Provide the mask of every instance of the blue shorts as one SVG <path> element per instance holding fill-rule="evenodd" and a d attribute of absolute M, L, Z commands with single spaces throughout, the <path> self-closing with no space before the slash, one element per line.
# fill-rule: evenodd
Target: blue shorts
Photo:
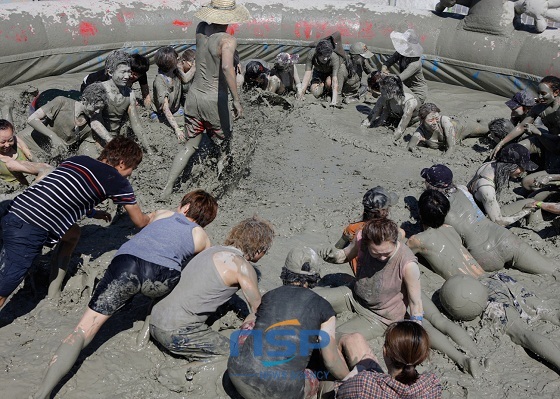
<path fill-rule="evenodd" d="M 41 253 L 43 245 L 48 241 L 49 235 L 48 231 L 41 228 L 25 222 L 17 216 L 9 212 L 2 218 L 3 246 L 0 252 L 0 296 L 7 297 L 14 291 L 24 278 L 26 274 L 30 269 L 35 258 Z"/>

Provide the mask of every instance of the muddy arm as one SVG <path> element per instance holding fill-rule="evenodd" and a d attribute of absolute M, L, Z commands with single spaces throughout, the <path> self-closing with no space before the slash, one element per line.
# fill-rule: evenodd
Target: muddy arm
<path fill-rule="evenodd" d="M 528 116 L 520 123 L 500 141 L 493 150 L 490 157 L 494 158 L 497 154 L 505 145 L 521 136 L 524 133 L 526 124 L 531 124 L 535 121 L 533 117 Z"/>
<path fill-rule="evenodd" d="M 418 264 L 415 262 L 409 262 L 404 268 L 403 281 L 406 287 L 409 299 L 410 313 L 411 317 L 423 317 L 423 306 L 422 304 L 421 293 L 420 272 Z M 420 323 L 421 325 L 421 318 Z"/>
<path fill-rule="evenodd" d="M 502 226 L 507 226 L 524 217 L 531 213 L 531 209 L 522 209 L 521 211 L 517 212 L 510 216 L 502 216 L 501 209 L 496 197 L 496 193 L 494 187 L 490 186 L 480 186 L 475 194 L 476 199 L 482 202 L 486 213 L 489 219 Z"/>
<path fill-rule="evenodd" d="M 43 110 L 39 108 L 27 119 L 27 124 L 40 133 L 48 137 L 51 141 L 54 147 L 60 147 L 66 150 L 66 145 L 62 139 L 52 130 L 41 122 L 46 116 Z"/>
<path fill-rule="evenodd" d="M 414 111 L 417 107 L 418 103 L 416 99 L 413 98 L 405 102 L 404 107 L 403 114 L 397 127 L 393 135 L 394 140 L 400 139 L 404 133 L 405 130 L 408 126 L 412 117 Z"/>
<path fill-rule="evenodd" d="M 237 44 L 236 38 L 229 36 L 225 36 L 221 48 L 222 56 L 221 54 L 222 67 L 222 71 L 226 79 L 227 84 L 232 95 L 234 108 L 235 118 L 239 118 L 243 117 L 243 109 L 240 102 L 240 98 L 238 93 L 236 75 L 234 65 L 234 54 Z"/>
<path fill-rule="evenodd" d="M 176 121 L 175 118 L 172 113 L 169 106 L 169 101 L 168 97 L 165 97 L 164 100 L 163 107 L 163 111 L 166 118 L 168 122 L 174 130 L 177 136 L 179 143 L 181 143 L 185 141 L 185 136 L 183 131 L 179 126 Z"/>
<path fill-rule="evenodd" d="M 376 126 L 379 126 L 384 123 L 389 114 L 388 108 L 389 108 L 386 104 L 387 100 L 382 95 L 376 103 L 374 107 L 368 115 L 362 122 L 362 126 L 366 126 L 371 127 L 373 126 L 373 122 L 379 118 L 379 122 L 376 123 Z"/>
<path fill-rule="evenodd" d="M 444 134 L 447 148 L 446 153 L 450 154 L 454 148 L 457 134 L 454 126 L 449 117 L 445 116 L 441 116 L 441 124 Z"/>

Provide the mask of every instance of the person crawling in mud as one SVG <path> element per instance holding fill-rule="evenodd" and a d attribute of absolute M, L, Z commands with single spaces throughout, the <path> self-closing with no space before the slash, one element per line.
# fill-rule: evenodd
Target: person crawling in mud
<path fill-rule="evenodd" d="M 341 380 L 350 372 L 344 358 L 337 348 L 336 331 L 336 314 L 329 302 L 311 290 L 319 281 L 321 277 L 317 269 L 320 259 L 315 251 L 307 247 L 292 249 L 287 256 L 281 275 L 283 286 L 272 290 L 263 295 L 254 324 L 234 333 L 231 338 L 231 347 L 228 365 L 228 375 L 237 391 L 244 399 L 257 399 L 310 398 L 317 397 L 320 380 L 331 378 Z M 277 351 L 278 347 L 270 345 L 268 339 L 262 339 L 262 334 L 271 334 L 284 329 L 283 338 L 288 340 L 299 350 L 292 354 L 283 353 L 278 356 L 270 355 L 270 351 Z M 313 352 L 319 349 L 323 364 L 320 370 L 309 365 Z M 305 335 L 306 342 L 303 342 L 301 332 L 315 331 L 312 336 Z M 282 361 L 294 355 L 289 362 Z"/>
<path fill-rule="evenodd" d="M 21 162 L 30 162 L 33 158 L 32 153 L 24 142 L 15 135 L 13 124 L 5 119 L 0 119 L 0 178 L 4 181 L 10 183 L 19 183 L 25 186 L 30 185 L 25 177 L 21 168 Z"/>
<path fill-rule="evenodd" d="M 29 126 L 17 135 L 35 151 L 49 158 L 77 153 L 94 157 L 98 155 L 101 149 L 92 136 L 92 118 L 107 106 L 108 98 L 104 86 L 100 83 L 94 83 L 85 88 L 79 101 L 62 96 L 58 96 L 36 110 L 27 120 Z"/>
<path fill-rule="evenodd" d="M 137 202 L 132 187 L 127 179 L 142 160 L 142 151 L 134 141 L 123 137 L 118 137 L 108 143 L 97 160 L 84 156 L 71 157 L 63 162 L 53 171 L 38 182 L 28 188 L 14 199 L 8 212 L 2 219 L 2 229 L 4 237 L 4 247 L 0 254 L 0 308 L 21 282 L 31 267 L 34 259 L 40 254 L 44 245 L 52 245 L 60 242 L 55 263 L 52 264 L 49 298 L 59 291 L 73 251 L 79 239 L 80 229 L 76 222 L 85 215 L 110 222 L 111 216 L 107 212 L 95 210 L 95 206 L 110 197 L 116 205 L 123 205 L 135 225 L 140 228 L 146 226 L 153 215 L 144 214 Z"/>
<path fill-rule="evenodd" d="M 280 95 L 283 95 L 289 93 L 298 93 L 303 88 L 295 65 L 299 60 L 299 54 L 289 54 L 285 52 L 281 52 L 276 56 L 273 67 L 270 72 L 270 91 Z"/>
<path fill-rule="evenodd" d="M 251 59 L 246 62 L 242 62 L 241 64 L 244 71 L 244 81 L 243 86 L 247 89 L 255 88 L 259 88 L 263 90 L 268 90 L 270 74 L 270 70 L 268 67 L 268 63 L 262 60 Z"/>
<path fill-rule="evenodd" d="M 153 307 L 150 319 L 150 333 L 153 339 L 171 353 L 185 357 L 190 362 L 197 360 L 206 361 L 219 359 L 219 356 L 228 356 L 230 348 L 229 340 L 226 336 L 212 330 L 206 321 L 240 289 L 248 303 L 250 312 L 243 325 L 254 322 L 257 309 L 261 303 L 261 295 L 258 288 L 257 274 L 250 262 L 257 262 L 265 255 L 272 244 L 274 233 L 273 226 L 267 221 L 255 216 L 240 222 L 231 229 L 223 245 L 217 245 L 205 250 L 194 257 L 182 271 L 180 281 L 171 292 Z M 179 385 L 185 382 L 186 368 L 174 369 L 162 370 L 159 376 L 168 381 L 175 381 Z M 187 364 L 186 369 L 190 368 L 193 364 Z"/>
<path fill-rule="evenodd" d="M 374 107 L 368 115 L 362 122 L 362 126 L 372 127 L 387 126 L 396 126 L 392 138 L 396 141 L 400 139 L 409 125 L 417 114 L 419 104 L 416 98 L 413 94 L 404 91 L 403 84 L 400 78 L 395 75 L 382 75 L 379 84 L 381 96 L 377 101 Z"/>
<path fill-rule="evenodd" d="M 438 106 L 432 103 L 424 103 L 418 110 L 418 116 L 420 120 L 420 124 L 412 136 L 407 147 L 408 151 L 414 151 L 419 146 L 424 146 L 435 149 L 442 149 L 449 153 L 453 150 L 454 146 L 467 137 L 478 137 L 487 136 L 489 129 L 488 124 L 483 122 L 469 115 L 462 115 L 455 117 L 449 117 L 441 114 L 441 111 Z"/>
<path fill-rule="evenodd" d="M 130 57 L 130 61 L 131 73 L 127 83 L 127 86 L 131 88 L 135 82 L 139 82 L 144 107 L 150 109 L 152 101 L 151 99 L 147 75 L 150 65 L 148 58 L 139 54 L 132 54 Z M 91 73 L 85 76 L 81 85 L 80 90 L 82 92 L 90 85 L 96 82 L 104 82 L 109 80 L 112 78 L 105 68 L 99 71 Z"/>
<path fill-rule="evenodd" d="M 210 247 L 210 241 L 203 228 L 215 219 L 218 208 L 216 198 L 202 190 L 196 190 L 185 195 L 175 211 L 165 210 L 158 210 L 145 228 L 120 247 L 94 291 L 87 309 L 73 332 L 65 338 L 53 356 L 42 382 L 33 398 L 48 398 L 53 389 L 72 367 L 83 349 L 89 344 L 106 321 L 134 297 L 139 292 L 151 298 L 159 298 L 168 294 L 178 283 L 182 270 L 192 257 Z"/>

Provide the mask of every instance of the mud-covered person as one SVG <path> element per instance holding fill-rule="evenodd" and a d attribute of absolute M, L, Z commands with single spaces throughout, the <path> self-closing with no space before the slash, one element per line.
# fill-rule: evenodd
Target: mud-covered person
<path fill-rule="evenodd" d="M 393 140 L 396 141 L 400 139 L 409 125 L 417 114 L 419 105 L 417 98 L 413 94 L 404 91 L 403 83 L 399 77 L 395 75 L 383 75 L 382 73 L 379 83 L 381 94 L 374 107 L 368 115 L 362 122 L 362 126 L 372 127 L 387 126 L 396 126 L 393 135 Z"/>
<path fill-rule="evenodd" d="M 105 87 L 101 83 L 97 82 L 86 87 L 82 93 L 79 101 L 62 96 L 58 96 L 43 105 L 30 115 L 27 121 L 28 127 L 17 135 L 35 152 L 44 153 L 47 158 L 76 153 L 96 157 L 101 149 L 92 136 L 92 118 L 106 107 L 108 99 Z"/>
<path fill-rule="evenodd" d="M 139 54 L 132 54 L 130 57 L 131 74 L 127 84 L 132 89 L 133 84 L 137 82 L 139 83 L 141 93 L 144 107 L 150 109 L 152 101 L 151 99 L 147 75 L 150 65 L 148 58 Z M 82 93 L 90 84 L 97 82 L 104 82 L 112 79 L 105 68 L 103 69 L 89 74 L 85 76 L 81 85 L 80 90 Z"/>
<path fill-rule="evenodd" d="M 342 85 L 340 93 L 344 96 L 343 103 L 350 104 L 361 100 L 367 91 L 367 85 L 362 83 L 363 74 L 369 75 L 375 71 L 375 67 L 372 62 L 373 53 L 367 47 L 363 42 L 356 42 L 351 46 L 345 62 L 340 65 L 339 82 Z"/>
<path fill-rule="evenodd" d="M 17 165 L 21 162 L 27 162 L 32 161 L 33 157 L 27 145 L 15 135 L 14 127 L 12 123 L 4 119 L 0 119 L 0 179 L 6 182 L 15 184 L 19 183 L 25 186 L 29 185 L 29 183 Z"/>
<path fill-rule="evenodd" d="M 182 75 L 182 95 L 181 104 L 184 105 L 186 95 L 190 89 L 196 68 L 196 51 L 192 49 L 187 49 L 179 56 L 178 69 L 179 74 Z"/>
<path fill-rule="evenodd" d="M 223 244 L 214 246 L 200 253 L 192 259 L 182 271 L 180 280 L 172 292 L 154 306 L 150 317 L 150 335 L 171 353 L 185 357 L 191 362 L 196 360 L 207 361 L 216 360 L 223 356 L 229 356 L 229 338 L 211 329 L 206 322 L 217 312 L 219 307 L 229 301 L 237 291 L 241 290 L 249 305 L 249 314 L 243 323 L 254 323 L 257 309 L 262 301 L 258 286 L 257 274 L 251 262 L 257 262 L 265 255 L 272 244 L 274 233 L 272 225 L 266 220 L 254 216 L 240 222 L 231 229 Z M 159 381 L 167 381 L 179 385 L 184 384 L 186 370 L 192 366 L 187 364 L 184 368 L 161 369 Z"/>
<path fill-rule="evenodd" d="M 142 161 L 142 149 L 133 141 L 123 137 L 118 137 L 107 144 L 98 160 L 85 156 L 72 157 L 62 162 L 59 166 L 40 181 L 28 188 L 14 199 L 8 212 L 2 219 L 2 228 L 4 236 L 4 244 L 0 262 L 0 307 L 21 282 L 31 267 L 33 261 L 41 252 L 43 245 L 51 245 L 61 242 L 61 247 L 58 252 L 58 270 L 51 270 L 51 286 L 56 285 L 55 290 L 59 290 L 73 251 L 79 239 L 80 229 L 76 222 L 84 216 L 110 221 L 111 217 L 108 213 L 93 208 L 109 197 L 116 204 L 123 206 L 136 226 L 142 228 L 148 224 L 151 216 L 142 212 L 138 204 L 132 187 L 127 179 Z"/>
<path fill-rule="evenodd" d="M 324 95 L 324 93 L 331 94 L 331 105 L 335 106 L 338 104 L 339 84 L 338 78 L 340 65 L 344 62 L 343 56 L 339 55 L 340 51 L 337 47 L 342 47 L 341 42 L 340 33 L 336 32 L 333 35 L 319 41 L 316 46 L 314 51 L 307 59 L 301 89 L 297 94 L 298 99 L 302 100 L 309 85 L 309 89 L 316 99 Z M 345 55 L 343 48 L 342 53 Z"/>
<path fill-rule="evenodd" d="M 318 270 L 319 258 L 315 251 L 307 247 L 293 249 L 289 252 L 280 276 L 283 286 L 270 291 L 263 295 L 254 324 L 254 328 L 240 331 L 232 336 L 228 370 L 229 377 L 237 390 L 245 399 L 259 399 L 264 397 L 272 399 L 317 397 L 320 380 L 324 380 L 331 376 L 339 380 L 343 378 L 349 373 L 349 369 L 342 355 L 337 348 L 336 331 L 336 313 L 327 301 L 312 291 L 321 278 Z M 281 334 L 299 349 L 296 353 L 281 353 L 278 357 L 269 354 L 279 348 L 270 344 L 267 339 L 260 339 L 262 334 L 272 334 L 279 330 L 287 330 L 287 334 Z M 319 349 L 324 365 L 323 371 L 308 366 L 313 352 Z M 309 342 L 301 342 L 302 332 L 315 331 L 311 336 L 303 335 Z M 282 361 L 292 356 L 291 361 Z"/>
<path fill-rule="evenodd" d="M 504 103 L 511 109 L 510 122 L 515 126 L 524 120 L 529 114 L 532 108 L 536 105 L 535 98 L 528 92 L 526 90 L 518 92 L 509 100 Z"/>
<path fill-rule="evenodd" d="M 112 78 L 102 83 L 107 93 L 107 104 L 101 113 L 95 114 L 91 122 L 91 126 L 95 133 L 95 137 L 98 143 L 102 148 L 108 142 L 120 134 L 121 129 L 127 120 L 129 120 L 132 131 L 148 152 L 151 152 L 148 139 L 140 123 L 136 105 L 136 98 L 134 92 L 128 85 L 131 76 L 130 55 L 122 50 L 116 50 L 107 56 L 105 67 L 106 73 Z"/>
<path fill-rule="evenodd" d="M 166 121 L 173 129 L 180 144 L 185 141 L 185 137 L 183 129 L 179 127 L 174 115 L 182 115 L 181 103 L 182 95 L 182 86 L 183 82 L 181 76 L 178 71 L 178 55 L 174 48 L 170 46 L 166 46 L 157 50 L 154 58 L 155 62 L 158 67 L 158 72 L 153 82 L 154 104 L 155 111 L 149 117 L 154 120 Z"/>
<path fill-rule="evenodd" d="M 299 54 L 290 54 L 285 52 L 281 52 L 276 56 L 273 67 L 270 72 L 270 77 L 269 90 L 277 94 L 282 95 L 289 93 L 298 93 L 301 89 L 302 85 L 295 65 L 299 62 Z"/>
<path fill-rule="evenodd" d="M 151 298 L 159 298 L 169 293 L 179 281 L 181 271 L 192 257 L 210 247 L 210 241 L 203 228 L 213 221 L 217 213 L 218 205 L 214 197 L 203 190 L 197 190 L 184 195 L 176 211 L 158 210 L 149 224 L 127 242 L 120 247 L 94 291 L 88 307 L 74 330 L 64 339 L 54 355 L 41 384 L 33 398 L 47 398 L 54 388 L 73 366 L 82 350 L 91 342 L 103 324 L 137 294 L 141 293 Z M 145 327 L 149 325 L 149 317 Z"/>
<path fill-rule="evenodd" d="M 185 147 L 179 150 L 173 161 L 166 184 L 161 195 L 161 199 L 166 199 L 171 195 L 174 183 L 186 167 L 191 157 L 197 150 L 204 132 L 222 146 L 227 152 L 231 138 L 230 115 L 228 104 L 228 91 L 232 95 L 235 119 L 244 116 L 237 87 L 236 70 L 234 63 L 234 55 L 237 45 L 237 40 L 227 32 L 228 24 L 245 22 L 251 18 L 247 9 L 241 5 L 236 5 L 235 0 L 212 0 L 208 6 L 204 6 L 194 15 L 203 21 L 198 24 L 196 31 L 196 45 L 198 61 L 192 85 L 185 100 L 185 128 L 187 139 Z"/>
<path fill-rule="evenodd" d="M 255 88 L 259 88 L 263 90 L 268 90 L 270 73 L 270 70 L 268 66 L 268 63 L 262 60 L 252 59 L 245 63 L 241 63 L 241 68 L 244 73 L 243 86 L 247 89 Z"/>
<path fill-rule="evenodd" d="M 487 135 L 489 131 L 489 127 L 487 123 L 482 122 L 470 115 L 464 115 L 453 117 L 441 115 L 441 111 L 438 106 L 432 103 L 425 103 L 418 109 L 418 116 L 420 120 L 420 124 L 412 136 L 407 148 L 410 152 L 414 151 L 417 146 L 424 146 L 435 149 L 442 149 L 449 153 L 452 151 L 456 144 L 468 137 L 482 137 Z"/>

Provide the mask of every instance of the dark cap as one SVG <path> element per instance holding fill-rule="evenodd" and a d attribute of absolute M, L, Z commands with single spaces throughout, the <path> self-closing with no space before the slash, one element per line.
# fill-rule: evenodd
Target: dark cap
<path fill-rule="evenodd" d="M 521 106 L 529 107 L 533 107 L 536 103 L 534 97 L 530 95 L 531 94 L 524 90 L 516 93 L 511 99 L 505 102 L 508 107 L 513 110 Z"/>
<path fill-rule="evenodd" d="M 420 176 L 425 179 L 431 186 L 438 188 L 447 188 L 452 185 L 453 179 L 453 172 L 446 166 L 442 164 L 436 164 L 429 168 L 422 169 Z"/>
<path fill-rule="evenodd" d="M 398 194 L 391 192 L 387 192 L 382 186 L 377 186 L 367 191 L 364 195 L 362 202 L 365 210 L 387 209 L 397 203 L 399 197 Z"/>
<path fill-rule="evenodd" d="M 285 268 L 294 273 L 306 275 L 314 275 L 319 274 L 319 261 L 320 259 L 317 253 L 312 249 L 308 247 L 298 247 L 292 249 L 288 254 L 285 261 Z"/>
<path fill-rule="evenodd" d="M 535 163 L 531 161 L 530 157 L 530 153 L 528 149 L 522 145 L 517 143 L 513 143 L 503 147 L 496 157 L 496 161 L 515 164 L 522 168 L 526 171 L 531 172 L 537 169 L 538 167 Z"/>

